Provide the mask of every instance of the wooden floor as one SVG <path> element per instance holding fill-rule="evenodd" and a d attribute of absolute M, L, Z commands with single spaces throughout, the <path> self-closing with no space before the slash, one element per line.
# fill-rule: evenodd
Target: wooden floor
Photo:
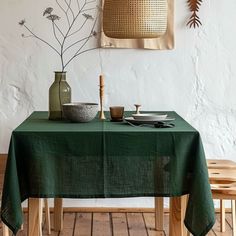
<path fill-rule="evenodd" d="M 168 236 L 168 214 L 165 214 L 165 231 L 161 232 L 155 231 L 154 226 L 154 213 L 64 213 L 64 228 L 62 232 L 56 232 L 52 231 L 52 236 Z M 222 233 L 220 232 L 219 215 L 217 215 L 217 220 L 214 226 L 213 230 L 208 233 L 209 236 L 232 236 L 231 215 L 227 213 L 226 218 L 227 221 L 226 226 L 226 232 Z M 26 236 L 27 225 L 24 225 L 24 230 L 19 232 L 16 236 Z M 47 235 L 46 231 L 43 227 L 43 235 Z M 27 222 L 27 216 L 25 213 L 25 222 Z M 2 229 L 0 229 L 0 233 L 2 236 Z M 51 220 L 52 226 L 53 229 L 53 220 Z M 51 219 L 53 219 L 53 215 L 51 215 Z"/>

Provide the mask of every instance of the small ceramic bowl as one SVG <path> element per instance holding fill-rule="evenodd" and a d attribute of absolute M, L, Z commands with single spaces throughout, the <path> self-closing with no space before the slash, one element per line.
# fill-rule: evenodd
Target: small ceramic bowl
<path fill-rule="evenodd" d="M 89 122 L 93 120 L 97 114 L 98 110 L 98 104 L 96 103 L 86 103 L 75 102 L 71 103 L 67 103 L 62 105 L 63 109 L 63 113 L 66 119 L 70 120 L 72 122 L 79 122 L 83 123 L 85 122 Z"/>

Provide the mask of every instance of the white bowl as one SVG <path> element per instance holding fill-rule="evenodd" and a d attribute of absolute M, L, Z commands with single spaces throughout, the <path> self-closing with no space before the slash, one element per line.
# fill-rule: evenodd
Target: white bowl
<path fill-rule="evenodd" d="M 142 113 L 144 114 L 140 113 L 142 114 L 133 114 L 132 116 L 135 120 L 146 121 L 154 121 L 165 120 L 167 118 L 167 114 L 151 113 Z"/>
<path fill-rule="evenodd" d="M 82 103 L 76 102 L 72 103 L 62 104 L 63 111 L 65 118 L 71 121 L 72 122 L 88 122 L 94 119 L 98 111 L 98 104 L 96 103 Z"/>

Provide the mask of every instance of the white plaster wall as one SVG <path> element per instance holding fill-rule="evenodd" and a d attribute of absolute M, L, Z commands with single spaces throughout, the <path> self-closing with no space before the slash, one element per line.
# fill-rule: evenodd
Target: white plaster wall
<path fill-rule="evenodd" d="M 236 159 L 236 98 L 235 94 L 236 88 L 236 51 L 235 47 L 236 37 L 236 28 L 234 24 L 236 20 L 236 0 L 209 0 L 203 1 L 200 14 L 203 25 L 200 29 L 189 29 L 185 26 L 189 13 L 187 7 L 186 0 L 175 0 L 175 31 L 176 45 L 174 50 L 168 51 L 136 50 L 118 50 L 100 49 L 101 61 L 98 50 L 85 54 L 76 60 L 68 69 L 68 81 L 72 88 L 74 101 L 98 101 L 98 77 L 101 72 L 101 66 L 106 79 L 106 107 L 117 104 L 124 105 L 127 110 L 134 108 L 133 104 L 137 102 L 142 104 L 142 110 L 175 110 L 200 131 L 203 141 L 207 157 Z M 18 25 L 18 21 L 24 18 L 31 24 L 33 29 L 47 38 L 51 32 L 50 25 L 42 18 L 41 14 L 45 7 L 51 5 L 52 1 L 22 0 L 0 0 L 0 153 L 7 153 L 11 131 L 24 120 L 33 110 L 48 110 L 48 89 L 53 80 L 53 71 L 60 69 L 58 59 L 53 52 L 39 42 L 34 40 L 21 38 L 22 29 Z M 152 206 L 152 198 L 142 198 L 136 200 L 132 199 L 124 200 L 97 200 L 67 201 L 67 205 L 99 206 L 138 206 L 147 207 Z"/>

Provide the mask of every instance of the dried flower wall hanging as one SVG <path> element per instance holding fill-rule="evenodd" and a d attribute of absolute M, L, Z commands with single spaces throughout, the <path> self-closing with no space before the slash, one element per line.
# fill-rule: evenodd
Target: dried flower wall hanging
<path fill-rule="evenodd" d="M 201 26 L 199 25 L 203 25 L 202 24 L 198 15 L 197 14 L 199 10 L 199 8 L 202 2 L 202 0 L 187 0 L 189 8 L 192 13 L 192 15 L 191 15 L 189 20 L 187 24 L 190 28 L 193 27 L 195 28 Z"/>

